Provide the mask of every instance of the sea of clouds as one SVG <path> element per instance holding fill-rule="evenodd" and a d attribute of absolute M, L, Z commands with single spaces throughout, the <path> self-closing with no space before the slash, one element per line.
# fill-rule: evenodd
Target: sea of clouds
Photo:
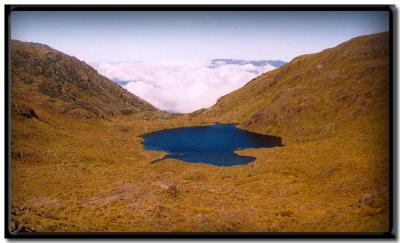
<path fill-rule="evenodd" d="M 107 62 L 102 62 L 95 66 L 99 73 L 114 81 L 118 81 L 125 89 L 151 103 L 159 109 L 172 112 L 187 113 L 203 108 L 207 108 L 215 104 L 218 98 L 243 86 L 252 79 L 263 73 L 274 69 L 275 67 L 269 64 L 258 66 L 251 64 L 227 64 L 223 61 L 201 60 L 160 60 L 158 61 L 132 62 L 111 63 Z"/>

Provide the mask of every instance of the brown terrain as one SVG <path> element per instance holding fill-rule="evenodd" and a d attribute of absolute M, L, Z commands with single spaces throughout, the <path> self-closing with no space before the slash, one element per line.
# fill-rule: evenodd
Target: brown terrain
<path fill-rule="evenodd" d="M 300 56 L 283 66 L 256 78 L 243 87 L 221 98 L 213 107 L 184 115 L 173 115 L 162 112 L 108 80 L 84 63 L 44 45 L 13 41 L 11 48 L 11 182 L 11 231 L 69 232 L 73 231 L 190 232 L 194 231 L 229 232 L 389 232 L 389 103 L 389 39 L 388 32 L 359 37 L 319 53 Z M 256 160 L 250 164 L 226 167 L 168 159 L 154 165 L 149 162 L 163 157 L 166 153 L 144 150 L 140 135 L 165 128 L 208 124 L 215 122 L 237 122 L 240 128 L 281 137 L 285 146 L 279 147 L 240 150 L 239 154 L 255 156 Z"/>

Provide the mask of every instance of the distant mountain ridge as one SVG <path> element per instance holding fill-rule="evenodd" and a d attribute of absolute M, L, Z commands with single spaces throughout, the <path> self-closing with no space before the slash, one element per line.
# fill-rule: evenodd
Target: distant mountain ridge
<path fill-rule="evenodd" d="M 14 103 L 24 103 L 30 105 L 38 106 L 48 111 L 56 113 L 64 113 L 86 118 L 104 117 L 125 114 L 130 114 L 142 111 L 156 111 L 157 109 L 147 102 L 127 91 L 100 74 L 90 66 L 74 57 L 69 56 L 46 45 L 37 43 L 31 43 L 14 40 L 11 41 L 11 70 L 12 92 L 12 99 Z"/>
<path fill-rule="evenodd" d="M 212 65 L 217 66 L 222 64 L 235 64 L 242 65 L 251 64 L 255 66 L 264 66 L 269 64 L 270 65 L 276 67 L 280 67 L 287 63 L 286 62 L 279 60 L 253 60 L 233 59 L 225 59 L 221 58 L 219 59 L 212 59 L 211 62 Z"/>

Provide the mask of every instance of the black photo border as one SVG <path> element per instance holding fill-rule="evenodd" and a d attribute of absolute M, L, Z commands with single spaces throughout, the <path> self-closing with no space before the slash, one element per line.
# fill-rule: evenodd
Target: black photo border
<path fill-rule="evenodd" d="M 396 67 L 398 63 L 397 44 L 398 38 L 397 27 L 397 8 L 393 5 L 173 5 L 169 5 L 4 5 L 5 41 L 5 80 L 4 84 L 5 90 L 5 142 L 5 189 L 5 230 L 5 238 L 43 239 L 48 238 L 78 238 L 103 239 L 107 238 L 166 239 L 177 239 L 181 238 L 194 239 L 206 238 L 219 239 L 248 239 L 261 238 L 284 239 L 395 239 L 397 235 L 398 220 L 397 197 L 397 164 L 398 160 L 397 149 L 397 100 L 397 85 L 398 76 Z M 10 135 L 11 120 L 10 115 L 10 37 L 10 31 L 11 25 L 10 16 L 12 11 L 389 11 L 390 58 L 389 101 L 389 170 L 389 232 L 383 232 L 196 232 L 192 233 L 186 232 L 67 232 L 38 232 L 10 233 L 10 160 L 11 156 L 10 145 L 11 140 Z"/>

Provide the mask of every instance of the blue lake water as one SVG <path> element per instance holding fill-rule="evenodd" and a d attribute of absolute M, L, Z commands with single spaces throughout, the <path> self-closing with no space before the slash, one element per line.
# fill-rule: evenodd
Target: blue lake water
<path fill-rule="evenodd" d="M 246 131 L 238 128 L 233 124 L 215 124 L 210 126 L 200 126 L 180 128 L 168 129 L 143 135 L 143 142 L 145 150 L 150 150 L 163 151 L 169 153 L 164 158 L 153 161 L 153 163 L 162 161 L 167 158 L 173 158 L 188 162 L 197 162 L 223 166 L 229 166 L 249 163 L 255 160 L 255 157 L 247 156 L 240 156 L 233 151 L 248 148 L 257 148 L 283 146 L 280 137 L 270 136 Z"/>

